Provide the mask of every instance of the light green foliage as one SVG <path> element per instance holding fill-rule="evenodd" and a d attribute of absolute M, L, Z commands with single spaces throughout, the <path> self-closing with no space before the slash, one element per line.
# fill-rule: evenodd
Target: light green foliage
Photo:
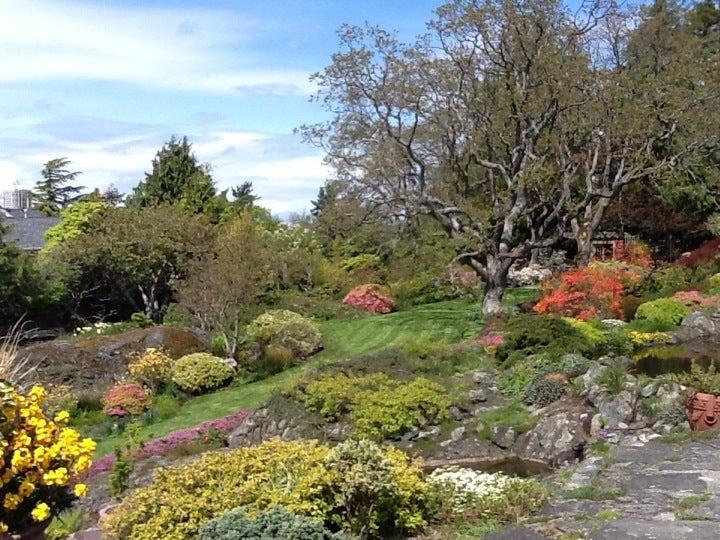
<path fill-rule="evenodd" d="M 691 312 L 691 309 L 678 300 L 671 298 L 663 298 L 644 303 L 639 306 L 636 312 L 635 318 L 661 324 L 678 325 L 682 320 L 686 316 Z"/>
<path fill-rule="evenodd" d="M 549 379 L 545 376 L 539 375 L 532 380 L 526 388 L 523 397 L 523 402 L 528 405 L 532 405 L 544 407 L 559 399 L 565 392 L 567 388 L 565 384 Z"/>
<path fill-rule="evenodd" d="M 341 450 L 333 450 L 314 441 L 284 442 L 274 439 L 257 446 L 237 449 L 227 452 L 205 454 L 198 460 L 176 467 L 159 470 L 152 484 L 134 490 L 102 524 L 109 539 L 156 540 L 194 540 L 203 525 L 235 508 L 243 508 L 249 516 L 279 506 L 293 513 L 323 522 L 350 524 L 347 510 L 354 511 L 354 517 L 367 516 L 380 527 L 387 526 L 389 532 L 412 533 L 424 526 L 424 495 L 427 489 L 418 466 L 409 463 L 406 456 L 396 449 L 373 447 L 380 457 L 364 457 L 347 443 Z M 373 474 L 366 466 L 378 460 L 391 463 L 391 474 L 381 479 L 383 483 L 379 488 L 372 487 L 366 476 Z M 371 500 L 362 501 L 362 485 L 379 496 Z M 359 521 L 353 522 L 370 529 L 371 523 Z M 344 501 L 352 503 L 352 508 L 345 508 Z"/>
<path fill-rule="evenodd" d="M 58 246 L 90 230 L 94 219 L 101 212 L 110 206 L 107 203 L 99 201 L 81 201 L 67 208 L 63 209 L 60 215 L 60 222 L 56 225 L 48 229 L 45 234 L 46 243 L 39 255 L 44 256 Z"/>
<path fill-rule="evenodd" d="M 425 517 L 428 487 L 417 464 L 408 464 L 407 456 L 400 451 L 391 447 L 383 448 L 368 440 L 347 440 L 334 448 L 326 460 L 326 466 L 338 474 L 340 482 L 336 500 L 342 510 L 342 526 L 359 537 L 373 536 L 387 537 L 394 532 L 420 530 L 426 523 Z"/>
<path fill-rule="evenodd" d="M 579 354 L 571 353 L 562 356 L 559 360 L 557 367 L 557 372 L 564 373 L 570 378 L 574 378 L 586 373 L 593 363 L 592 361 Z"/>
<path fill-rule="evenodd" d="M 354 375 L 343 373 L 331 374 L 306 381 L 302 381 L 287 393 L 305 405 L 307 409 L 318 413 L 330 420 L 335 420 L 345 415 L 349 415 L 358 436 L 376 439 L 403 434 L 412 427 L 419 427 L 442 420 L 447 417 L 447 409 L 452 402 L 443 387 L 424 378 L 417 378 L 409 382 L 403 382 L 392 379 L 384 373 L 371 373 L 363 375 Z"/>
<path fill-rule="evenodd" d="M 592 344 L 592 346 L 596 348 L 602 346 L 605 342 L 606 338 L 603 330 L 593 325 L 592 323 L 568 317 L 562 319 L 582 334 L 588 342 Z"/>
<path fill-rule="evenodd" d="M 252 519 L 241 507 L 230 511 L 219 518 L 213 519 L 201 528 L 198 536 L 198 540 L 339 540 L 346 538 L 342 533 L 331 533 L 321 522 L 293 514 L 281 507 L 276 507 L 270 510 L 258 513 Z"/>
<path fill-rule="evenodd" d="M 181 358 L 173 364 L 171 377 L 172 381 L 185 391 L 195 394 L 214 390 L 228 383 L 236 372 L 219 358 L 206 353 L 194 353 Z"/>
<path fill-rule="evenodd" d="M 286 310 L 273 310 L 265 313 L 257 318 L 247 326 L 246 330 L 248 338 L 262 346 L 273 345 L 281 345 L 292 351 L 294 357 L 301 359 L 307 358 L 322 348 L 323 344 L 322 334 L 316 324 L 310 320 L 296 313 Z"/>
<path fill-rule="evenodd" d="M 386 392 L 373 392 L 363 395 L 351 414 L 358 436 L 374 439 L 380 439 L 391 436 L 401 435 L 414 426 L 422 426 L 444 420 L 447 416 L 447 409 L 452 404 L 443 386 L 423 378 L 418 378 L 410 382 L 402 384 Z"/>
<path fill-rule="evenodd" d="M 373 254 L 364 253 L 359 255 L 345 259 L 341 263 L 341 268 L 347 272 L 361 271 L 364 270 L 375 270 L 381 266 L 381 260 L 377 255 Z"/>

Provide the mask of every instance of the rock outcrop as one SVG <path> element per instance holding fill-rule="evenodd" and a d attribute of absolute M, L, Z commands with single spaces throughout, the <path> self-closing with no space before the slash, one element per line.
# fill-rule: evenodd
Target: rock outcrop
<path fill-rule="evenodd" d="M 29 366 L 34 367 L 31 377 L 34 382 L 45 384 L 67 384 L 77 391 L 94 390 L 106 385 L 111 385 L 126 374 L 128 362 L 132 354 L 141 352 L 148 348 L 163 348 L 172 358 L 178 358 L 186 354 L 209 351 L 209 344 L 202 332 L 192 329 L 167 326 L 159 326 L 142 329 L 137 329 L 110 336 L 94 336 L 50 341 L 29 346 L 20 350 L 19 354 L 20 358 L 26 358 Z"/>
<path fill-rule="evenodd" d="M 537 424 L 533 429 L 520 436 L 512 448 L 514 454 L 522 458 L 542 460 L 555 467 L 575 462 L 583 458 L 585 446 L 587 442 L 593 410 L 586 400 L 581 398 L 565 397 L 543 409 Z"/>

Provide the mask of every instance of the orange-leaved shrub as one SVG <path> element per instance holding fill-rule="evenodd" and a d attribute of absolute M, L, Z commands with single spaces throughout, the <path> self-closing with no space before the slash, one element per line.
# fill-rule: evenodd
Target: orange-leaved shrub
<path fill-rule="evenodd" d="M 542 297 L 535 307 L 535 311 L 541 314 L 550 314 L 571 317 L 585 321 L 598 317 L 623 317 L 622 299 L 627 287 L 639 283 L 643 275 L 635 268 L 629 265 L 608 263 L 570 269 L 559 276 L 545 281 L 540 286 Z"/>

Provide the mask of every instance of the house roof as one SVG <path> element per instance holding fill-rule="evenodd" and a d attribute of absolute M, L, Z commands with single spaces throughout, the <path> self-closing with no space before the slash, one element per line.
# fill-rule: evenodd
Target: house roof
<path fill-rule="evenodd" d="M 3 238 L 3 241 L 10 242 L 15 242 L 21 249 L 29 251 L 37 251 L 43 248 L 45 244 L 45 232 L 51 227 L 59 223 L 59 217 L 48 216 L 36 210 L 30 209 L 26 211 L 22 210 L 8 209 L 0 208 L 0 221 L 5 225 L 9 226 L 9 230 Z"/>

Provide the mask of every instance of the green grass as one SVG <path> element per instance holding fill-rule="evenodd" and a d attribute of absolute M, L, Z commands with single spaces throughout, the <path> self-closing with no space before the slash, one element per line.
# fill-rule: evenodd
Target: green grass
<path fill-rule="evenodd" d="M 306 363 L 260 381 L 238 386 L 233 386 L 211 394 L 190 398 L 175 417 L 141 428 L 142 440 L 150 440 L 163 436 L 172 431 L 193 426 L 201 422 L 225 416 L 243 408 L 256 407 L 263 403 L 277 386 L 290 383 L 314 368 L 327 364 L 373 352 L 388 346 L 412 340 L 431 341 L 454 343 L 476 335 L 483 324 L 479 304 L 463 299 L 416 306 L 406 310 L 382 316 L 372 315 L 351 319 L 338 319 L 319 322 L 325 341 L 325 349 Z M 514 305 L 535 297 L 536 291 L 532 289 L 516 289 L 508 291 L 504 300 L 507 305 Z M 113 451 L 123 442 L 122 436 L 113 436 L 99 441 L 96 455 L 101 456 Z"/>
<path fill-rule="evenodd" d="M 512 426 L 519 435 L 533 428 L 538 418 L 532 416 L 527 408 L 522 403 L 514 402 L 505 406 L 494 409 L 480 415 L 478 419 L 479 436 L 484 439 L 490 440 L 492 436 L 492 427 L 496 425 Z"/>

